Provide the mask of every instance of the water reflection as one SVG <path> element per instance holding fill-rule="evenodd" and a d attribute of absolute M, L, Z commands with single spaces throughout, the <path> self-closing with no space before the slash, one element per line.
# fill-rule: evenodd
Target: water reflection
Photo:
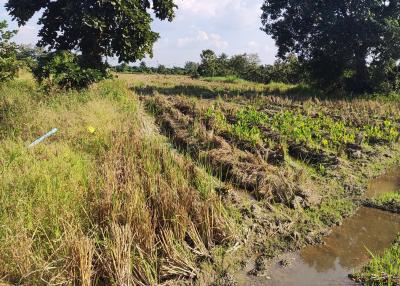
<path fill-rule="evenodd" d="M 400 230 L 400 216 L 379 210 L 362 207 L 358 211 L 353 217 L 345 220 L 342 226 L 334 228 L 329 236 L 324 239 L 325 245 L 311 246 L 306 248 L 299 253 L 291 254 L 286 254 L 273 262 L 270 269 L 268 279 L 261 277 L 251 278 L 243 276 L 238 285 L 260 286 L 263 285 L 280 286 L 287 285 L 306 286 L 357 285 L 347 277 L 349 273 L 366 263 L 370 259 L 368 250 L 376 254 L 382 253 L 395 239 Z M 400 173 L 398 168 L 391 172 L 371 182 L 370 187 L 366 194 L 369 197 L 373 197 L 383 193 L 398 190 L 400 186 Z M 282 259 L 293 261 L 292 265 L 286 268 L 282 268 L 278 263 Z"/>
<path fill-rule="evenodd" d="M 324 239 L 325 245 L 321 245 L 305 248 L 301 253 L 301 259 L 310 267 L 321 273 L 331 270 L 335 270 L 339 267 L 346 271 L 350 271 L 362 264 L 368 261 L 369 257 L 367 249 L 374 253 L 382 253 L 385 248 L 392 243 L 396 236 L 400 231 L 400 216 L 378 210 L 365 208 L 363 207 L 353 217 L 349 219 L 340 227 L 335 228 L 331 234 Z"/>
<path fill-rule="evenodd" d="M 367 191 L 365 194 L 366 199 L 367 198 L 371 198 L 376 197 L 381 194 L 394 191 L 399 189 L 400 187 L 400 168 L 394 168 L 386 174 L 372 181 L 371 182 Z"/>

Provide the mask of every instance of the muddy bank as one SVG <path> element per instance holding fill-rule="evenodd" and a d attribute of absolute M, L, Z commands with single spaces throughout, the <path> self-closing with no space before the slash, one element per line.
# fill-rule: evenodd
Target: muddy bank
<path fill-rule="evenodd" d="M 354 216 L 345 220 L 342 225 L 334 227 L 331 234 L 324 238 L 321 244 L 307 247 L 295 253 L 286 253 L 266 262 L 264 270 L 257 273 L 257 277 L 250 275 L 254 265 L 250 263 L 247 268 L 236 276 L 238 285 L 272 285 L 276 286 L 291 285 L 358 285 L 348 276 L 358 270 L 371 259 L 371 254 L 380 255 L 393 243 L 400 231 L 400 215 L 373 208 L 361 207 Z M 400 171 L 396 168 L 384 175 L 372 181 L 364 196 L 375 195 L 396 191 L 400 186 Z M 260 262 L 254 261 L 256 266 Z"/>
<path fill-rule="evenodd" d="M 362 207 L 353 217 L 345 221 L 342 226 L 334 228 L 331 234 L 323 240 L 323 245 L 312 246 L 308 247 L 297 253 L 283 255 L 271 261 L 269 269 L 264 273 L 264 277 L 253 277 L 246 275 L 246 277 L 238 278 L 239 285 L 272 285 L 276 286 L 281 285 L 296 285 L 300 286 L 323 285 L 354 285 L 356 284 L 347 277 L 361 266 L 369 261 L 370 257 L 368 250 L 375 254 L 381 254 L 385 248 L 389 247 L 400 231 L 400 217 L 383 211 Z"/>

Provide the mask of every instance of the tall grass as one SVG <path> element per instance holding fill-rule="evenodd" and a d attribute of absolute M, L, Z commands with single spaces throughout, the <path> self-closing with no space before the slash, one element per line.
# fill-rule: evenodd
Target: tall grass
<path fill-rule="evenodd" d="M 233 226 L 214 190 L 216 183 L 205 173 L 171 150 L 162 137 L 152 132 L 152 123 L 144 114 L 135 96 L 119 81 L 105 81 L 85 92 L 63 92 L 44 94 L 29 80 L 6 83 L 0 90 L 0 283 L 32 285 L 155 285 L 170 279 L 192 278 L 197 275 L 196 259 L 209 257 L 208 251 L 214 245 L 229 240 Z M 25 146 L 53 127 L 61 129 L 56 135 L 31 150 Z"/>

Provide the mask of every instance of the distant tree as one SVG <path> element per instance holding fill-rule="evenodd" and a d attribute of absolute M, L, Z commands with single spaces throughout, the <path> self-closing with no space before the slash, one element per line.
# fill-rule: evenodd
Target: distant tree
<path fill-rule="evenodd" d="M 46 54 L 45 50 L 43 48 L 37 47 L 30 45 L 19 45 L 17 51 L 17 56 L 16 54 L 17 60 L 18 60 L 26 66 L 31 69 L 35 68 L 37 65 L 38 60 Z"/>
<path fill-rule="evenodd" d="M 200 75 L 205 76 L 209 76 L 213 77 L 216 75 L 217 63 L 217 57 L 214 51 L 213 51 L 209 49 L 207 50 L 202 51 L 201 56 L 201 63 L 198 70 Z"/>
<path fill-rule="evenodd" d="M 126 63 L 125 62 L 117 66 L 116 67 L 116 71 L 119 72 L 124 72 L 126 73 L 131 71 L 131 70 L 130 66 Z"/>
<path fill-rule="evenodd" d="M 285 59 L 280 59 L 276 60 L 274 64 L 267 67 L 267 71 L 266 72 L 270 81 L 287 83 L 290 84 L 294 84 L 308 80 L 307 73 L 299 63 L 298 59 L 295 55 L 291 54 Z"/>
<path fill-rule="evenodd" d="M 84 0 L 77 1 L 51 0 L 8 0 L 6 8 L 10 14 L 20 25 L 24 25 L 36 12 L 43 11 L 38 21 L 41 26 L 39 46 L 57 50 L 78 50 L 83 54 L 80 58 L 80 64 L 85 67 L 103 69 L 102 56 L 116 56 L 120 62 L 133 62 L 141 59 L 148 55 L 152 55 L 152 48 L 159 35 L 151 29 L 152 13 L 158 18 L 162 20 L 168 19 L 170 22 L 173 18 L 176 6 L 173 0 L 126 0 L 122 1 L 108 0 Z"/>
<path fill-rule="evenodd" d="M 19 45 L 17 53 L 17 58 L 21 60 L 23 60 L 29 58 L 35 60 L 36 60 L 41 57 L 46 53 L 44 49 L 43 48 L 30 45 Z"/>
<path fill-rule="evenodd" d="M 232 73 L 229 66 L 229 57 L 227 54 L 223 53 L 217 58 L 217 65 L 216 72 L 218 76 L 227 76 L 231 74 Z"/>
<path fill-rule="evenodd" d="M 236 55 L 231 57 L 229 61 L 229 66 L 233 73 L 238 76 L 247 79 L 251 80 L 251 76 L 254 71 L 258 68 L 260 64 L 260 60 L 257 54 L 242 54 L 240 55 Z"/>
<path fill-rule="evenodd" d="M 150 68 L 147 67 L 147 65 L 145 61 L 141 61 L 139 65 L 139 71 L 143 73 L 148 73 L 150 72 Z"/>
<path fill-rule="evenodd" d="M 169 74 L 170 73 L 171 74 L 180 75 L 184 75 L 185 73 L 185 72 L 184 68 L 175 66 L 171 69 L 172 68 L 168 69 Z"/>
<path fill-rule="evenodd" d="M 11 38 L 16 34 L 16 31 L 8 31 L 7 28 L 8 26 L 6 21 L 1 21 L 0 24 L 0 82 L 12 79 L 16 76 L 20 67 L 20 63 L 17 59 L 17 46 L 15 43 L 11 42 Z"/>
<path fill-rule="evenodd" d="M 157 73 L 160 74 L 168 74 L 168 70 L 165 66 L 165 65 L 160 64 L 157 68 Z"/>
<path fill-rule="evenodd" d="M 314 81 L 321 86 L 336 87 L 338 82 L 350 91 L 363 92 L 373 90 L 374 86 L 398 76 L 397 70 L 400 57 L 400 2 L 391 0 L 384 1 L 368 0 L 362 1 L 340 0 L 318 1 L 301 0 L 297 1 L 285 0 L 265 0 L 262 8 L 263 12 L 262 19 L 264 31 L 275 39 L 279 49 L 278 56 L 283 59 L 292 54 L 297 55 L 300 63 L 308 68 Z"/>
<path fill-rule="evenodd" d="M 190 61 L 185 63 L 184 70 L 186 75 L 196 76 L 198 73 L 199 64 L 195 62 Z"/>

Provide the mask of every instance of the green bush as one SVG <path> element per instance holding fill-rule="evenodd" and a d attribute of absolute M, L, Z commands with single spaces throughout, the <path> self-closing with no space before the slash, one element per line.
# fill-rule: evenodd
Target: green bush
<path fill-rule="evenodd" d="M 40 58 L 39 58 L 37 67 L 32 70 L 35 77 L 38 81 L 46 87 L 55 86 L 69 90 L 72 89 L 81 89 L 86 88 L 91 84 L 99 81 L 107 77 L 106 71 L 97 70 L 88 68 L 82 68 L 79 63 L 79 57 L 71 52 L 67 51 L 58 52 L 47 54 Z"/>
<path fill-rule="evenodd" d="M 6 21 L 0 21 L 0 83 L 14 78 L 17 74 L 20 67 L 20 62 L 16 59 L 17 51 L 17 44 L 10 42 L 11 38 L 15 35 L 16 31 L 8 31 L 6 30 L 8 26 Z"/>

